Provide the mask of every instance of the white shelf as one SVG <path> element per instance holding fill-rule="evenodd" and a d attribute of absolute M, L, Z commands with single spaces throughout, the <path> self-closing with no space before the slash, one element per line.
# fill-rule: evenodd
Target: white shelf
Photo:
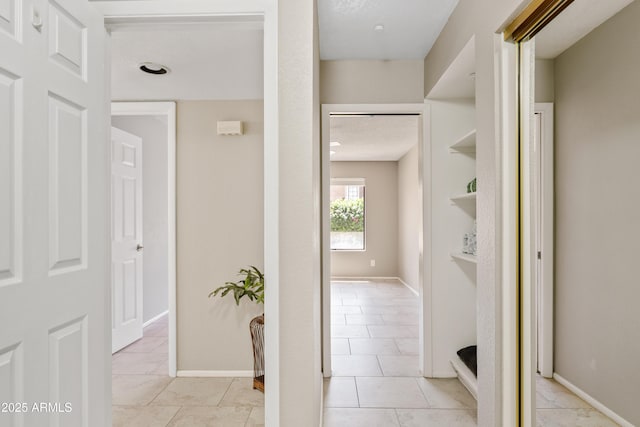
<path fill-rule="evenodd" d="M 476 192 L 471 192 L 473 193 L 469 193 L 453 196 L 449 199 L 453 202 L 476 200 Z"/>
<path fill-rule="evenodd" d="M 474 129 L 450 146 L 450 151 L 454 152 L 475 153 L 476 149 L 476 130 Z"/>
<path fill-rule="evenodd" d="M 454 252 L 450 254 L 451 257 L 455 259 L 477 264 L 477 257 L 474 255 L 469 254 L 465 254 L 461 252 Z"/>
<path fill-rule="evenodd" d="M 450 362 L 457 374 L 459 380 L 470 393 L 477 401 L 478 389 L 478 384 L 476 376 L 473 373 L 462 361 L 457 355 Z"/>

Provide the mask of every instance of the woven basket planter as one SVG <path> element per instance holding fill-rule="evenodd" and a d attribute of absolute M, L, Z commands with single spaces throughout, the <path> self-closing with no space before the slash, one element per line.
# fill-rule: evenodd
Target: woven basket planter
<path fill-rule="evenodd" d="M 252 341 L 254 361 L 254 372 L 253 389 L 261 390 L 264 394 L 264 365 L 265 367 L 264 358 L 264 314 L 252 319 L 250 323 L 250 329 Z"/>

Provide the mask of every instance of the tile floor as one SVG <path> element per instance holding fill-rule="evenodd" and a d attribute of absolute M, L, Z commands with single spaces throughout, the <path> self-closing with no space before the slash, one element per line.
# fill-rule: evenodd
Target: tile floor
<path fill-rule="evenodd" d="M 333 377 L 324 382 L 324 427 L 392 427 L 435 426 L 458 427 L 476 426 L 476 401 L 456 379 L 424 379 L 418 373 L 418 301 L 413 293 L 396 281 L 374 282 L 334 282 L 332 286 Z M 113 355 L 112 363 L 113 381 L 113 427 L 225 426 L 264 426 L 264 395 L 251 389 L 251 379 L 244 378 L 169 378 L 167 362 L 167 318 L 162 318 L 146 328 L 142 339 Z M 538 425 L 546 427 L 607 427 L 616 425 L 555 381 L 537 378 Z"/>
<path fill-rule="evenodd" d="M 262 393 L 252 389 L 252 380 L 248 378 L 172 378 L 168 377 L 167 338 L 167 318 L 164 317 L 145 328 L 143 338 L 113 355 L 112 361 L 113 427 L 203 427 L 218 426 L 225 427 L 264 426 L 264 397 Z"/>
<path fill-rule="evenodd" d="M 332 287 L 332 377 L 324 382 L 324 427 L 403 427 L 424 426 L 471 427 L 477 425 L 476 401 L 456 379 L 427 379 L 420 376 L 418 370 L 418 298 L 399 281 L 360 281 L 348 282 L 334 281 Z M 537 378 L 538 425 L 546 427 L 607 427 L 616 425 L 555 381 Z"/>
<path fill-rule="evenodd" d="M 537 425 L 547 427 L 614 427 L 619 425 L 592 407 L 586 402 L 578 397 L 555 380 L 538 377 L 536 381 Z"/>
<path fill-rule="evenodd" d="M 374 282 L 332 282 L 332 378 L 325 380 L 324 388 L 324 427 L 347 426 L 351 427 L 366 426 L 446 426 L 459 427 L 476 425 L 476 401 L 456 379 L 427 379 L 420 377 L 418 369 L 418 299 L 410 290 L 397 281 L 378 281 Z"/>

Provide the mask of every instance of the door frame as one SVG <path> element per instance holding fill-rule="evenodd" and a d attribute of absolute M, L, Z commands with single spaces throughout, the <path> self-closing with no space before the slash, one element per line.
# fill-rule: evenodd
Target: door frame
<path fill-rule="evenodd" d="M 176 102 L 111 102 L 111 116 L 164 116 L 167 120 L 167 143 L 166 147 L 167 153 L 167 220 L 167 258 L 168 262 L 166 270 L 168 285 L 168 356 L 169 376 L 175 377 L 177 373 L 177 359 L 176 280 L 176 147 Z"/>
<path fill-rule="evenodd" d="M 418 138 L 418 174 L 420 198 L 419 202 L 420 210 L 418 230 L 419 234 L 419 263 L 418 294 L 420 303 L 419 318 L 419 367 L 425 377 L 432 377 L 432 339 L 431 328 L 432 320 L 429 315 L 432 311 L 431 304 L 430 256 L 424 255 L 424 248 L 430 247 L 422 242 L 429 242 L 431 232 L 430 209 L 426 208 L 430 205 L 430 187 L 422 184 L 430 179 L 430 140 L 426 137 L 429 124 L 429 106 L 421 103 L 407 103 L 405 104 L 322 104 L 321 113 L 321 176 L 322 270 L 322 368 L 324 378 L 331 377 L 331 263 L 329 206 L 330 202 L 330 114 L 335 113 L 401 113 L 420 114 L 423 120 L 419 121 Z"/>
<path fill-rule="evenodd" d="M 265 290 L 264 316 L 270 319 L 265 326 L 265 334 L 274 345 L 265 344 L 265 370 L 269 372 L 271 380 L 267 382 L 265 393 L 265 422 L 268 427 L 280 425 L 280 353 L 279 349 L 280 331 L 279 301 L 280 253 L 279 236 L 280 232 L 279 217 L 279 155 L 280 150 L 279 135 L 278 66 L 278 0 L 245 0 L 241 2 L 234 0 L 157 0 L 153 1 L 139 0 L 121 1 L 92 1 L 104 16 L 106 32 L 111 25 L 231 22 L 260 22 L 264 27 L 264 183 L 265 194 L 271 195 L 264 200 L 264 216 L 265 229 L 264 250 L 265 256 L 264 267 L 269 276 L 269 285 Z M 111 85 L 109 73 L 110 55 L 110 47 L 108 41 L 105 51 L 107 69 L 105 83 L 105 89 L 109 95 Z M 110 301 L 105 301 L 107 313 L 110 313 Z M 112 333 L 108 329 L 107 337 Z M 104 327 L 110 328 L 110 323 Z"/>
<path fill-rule="evenodd" d="M 519 107 L 518 103 L 519 85 L 517 74 L 519 67 L 519 57 L 518 48 L 515 44 L 505 41 L 502 33 L 496 33 L 494 37 L 496 96 L 496 125 L 498 141 L 497 145 L 498 149 L 496 165 L 497 186 L 496 215 L 497 232 L 499 236 L 497 243 L 496 264 L 500 271 L 499 282 L 500 301 L 495 302 L 500 306 L 500 320 L 495 323 L 501 327 L 496 332 L 496 337 L 502 350 L 500 355 L 501 365 L 499 370 L 501 394 L 496 405 L 501 408 L 500 418 L 503 425 L 520 425 L 520 402 L 519 339 L 520 335 L 519 304 L 517 288 L 519 267 L 518 262 L 518 181 Z"/>
<path fill-rule="evenodd" d="M 502 424 L 534 427 L 536 422 L 536 408 L 535 378 L 537 370 L 536 315 L 536 294 L 531 272 L 535 265 L 532 241 L 531 181 L 532 175 L 531 145 L 533 141 L 533 115 L 536 110 L 534 103 L 535 41 L 531 40 L 515 44 L 505 40 L 503 34 L 496 34 L 494 40 L 496 71 L 498 124 L 500 131 L 499 174 L 501 181 L 500 197 L 501 205 L 501 250 L 502 334 Z M 553 238 L 545 244 L 553 246 Z M 547 255 L 553 256 L 553 252 L 547 251 Z"/>

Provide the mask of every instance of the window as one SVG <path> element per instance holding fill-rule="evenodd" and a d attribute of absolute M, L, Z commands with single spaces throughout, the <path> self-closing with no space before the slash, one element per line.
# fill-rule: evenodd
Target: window
<path fill-rule="evenodd" d="M 360 193 L 364 188 L 363 186 L 351 185 L 347 185 L 346 188 L 346 195 L 347 193 L 346 199 L 349 200 L 355 200 L 359 199 L 363 197 Z"/>
<path fill-rule="evenodd" d="M 332 179 L 330 191 L 330 214 L 331 250 L 365 250 L 365 190 L 364 179 L 360 178 L 354 179 Z"/>

